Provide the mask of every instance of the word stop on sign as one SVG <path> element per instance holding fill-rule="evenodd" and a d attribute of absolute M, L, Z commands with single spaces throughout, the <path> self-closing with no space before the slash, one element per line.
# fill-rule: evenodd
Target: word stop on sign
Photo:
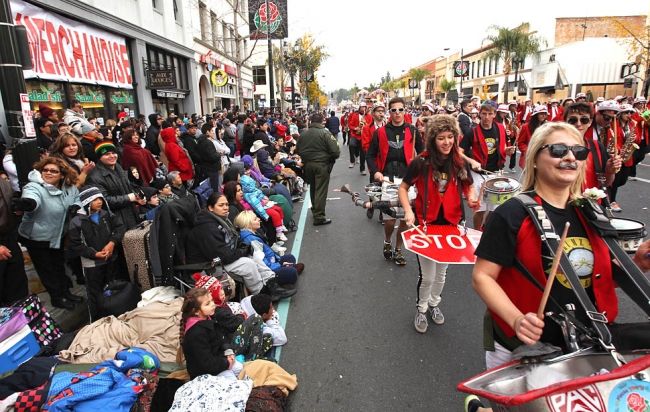
<path fill-rule="evenodd" d="M 428 225 L 424 234 L 424 229 L 420 226 L 416 229 L 411 229 L 402 233 L 402 235 L 406 249 L 423 257 L 440 263 L 451 264 L 474 264 L 476 260 L 474 253 L 475 249 L 479 243 L 482 232 L 473 229 L 460 227 L 449 225 Z"/>

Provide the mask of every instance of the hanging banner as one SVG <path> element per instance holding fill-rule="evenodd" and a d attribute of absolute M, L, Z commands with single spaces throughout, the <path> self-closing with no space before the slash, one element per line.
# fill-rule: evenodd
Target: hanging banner
<path fill-rule="evenodd" d="M 23 118 L 23 125 L 25 128 L 25 136 L 29 138 L 36 137 L 36 133 L 34 124 L 33 119 L 33 113 L 31 109 L 30 104 L 29 97 L 27 93 L 20 93 L 21 107 L 22 114 Z"/>
<path fill-rule="evenodd" d="M 11 7 L 15 24 L 26 26 L 33 69 L 23 71 L 26 79 L 33 78 L 105 85 L 113 87 L 132 89 L 132 79 L 131 68 L 125 39 L 73 20 L 68 19 L 20 0 L 11 0 Z"/>
<path fill-rule="evenodd" d="M 249 18 L 249 29 L 251 34 L 250 39 L 267 39 L 267 32 L 272 39 L 283 39 L 288 37 L 288 25 L 287 0 L 249 0 L 248 8 Z"/>

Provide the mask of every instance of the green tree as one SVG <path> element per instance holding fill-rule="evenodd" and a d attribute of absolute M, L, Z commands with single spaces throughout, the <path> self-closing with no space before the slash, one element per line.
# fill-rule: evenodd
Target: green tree
<path fill-rule="evenodd" d="M 491 26 L 492 34 L 488 35 L 485 40 L 491 42 L 493 47 L 486 53 L 487 58 L 497 58 L 503 60 L 503 73 L 505 77 L 506 89 L 505 87 L 504 101 L 508 101 L 508 88 L 509 82 L 508 77 L 512 70 L 512 63 L 515 58 L 522 61 L 529 56 L 538 54 L 542 45 L 545 45 L 545 41 L 537 36 L 528 33 L 528 23 L 522 23 L 519 27 L 512 29 L 495 25 Z"/>
<path fill-rule="evenodd" d="M 442 78 L 439 85 L 441 90 L 445 93 L 445 99 L 446 99 L 448 92 L 456 88 L 456 83 L 455 79 L 448 80 L 447 78 Z"/>
<path fill-rule="evenodd" d="M 639 30 L 634 28 L 617 18 L 612 18 L 614 24 L 616 37 L 624 38 L 621 42 L 627 46 L 628 54 L 628 59 L 638 65 L 638 72 L 631 75 L 642 83 L 641 95 L 646 96 L 650 93 L 650 25 L 646 25 Z"/>

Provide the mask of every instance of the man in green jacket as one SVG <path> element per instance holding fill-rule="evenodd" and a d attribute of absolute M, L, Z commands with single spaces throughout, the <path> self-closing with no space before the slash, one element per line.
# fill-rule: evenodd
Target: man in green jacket
<path fill-rule="evenodd" d="M 340 151 L 337 140 L 323 125 L 323 115 L 319 113 L 314 113 L 310 119 L 311 124 L 309 128 L 306 132 L 302 133 L 297 145 L 297 150 L 302 160 L 305 180 L 310 186 L 310 195 L 312 206 L 313 224 L 317 226 L 329 224 L 333 221 L 325 216 L 325 208 L 331 171 L 336 160 L 340 155 Z"/>

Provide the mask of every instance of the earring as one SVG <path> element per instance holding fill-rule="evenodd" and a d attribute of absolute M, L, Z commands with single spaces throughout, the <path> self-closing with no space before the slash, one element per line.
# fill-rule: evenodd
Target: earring
<path fill-rule="evenodd" d="M 533 166 L 535 170 L 537 167 L 536 165 Z"/>

